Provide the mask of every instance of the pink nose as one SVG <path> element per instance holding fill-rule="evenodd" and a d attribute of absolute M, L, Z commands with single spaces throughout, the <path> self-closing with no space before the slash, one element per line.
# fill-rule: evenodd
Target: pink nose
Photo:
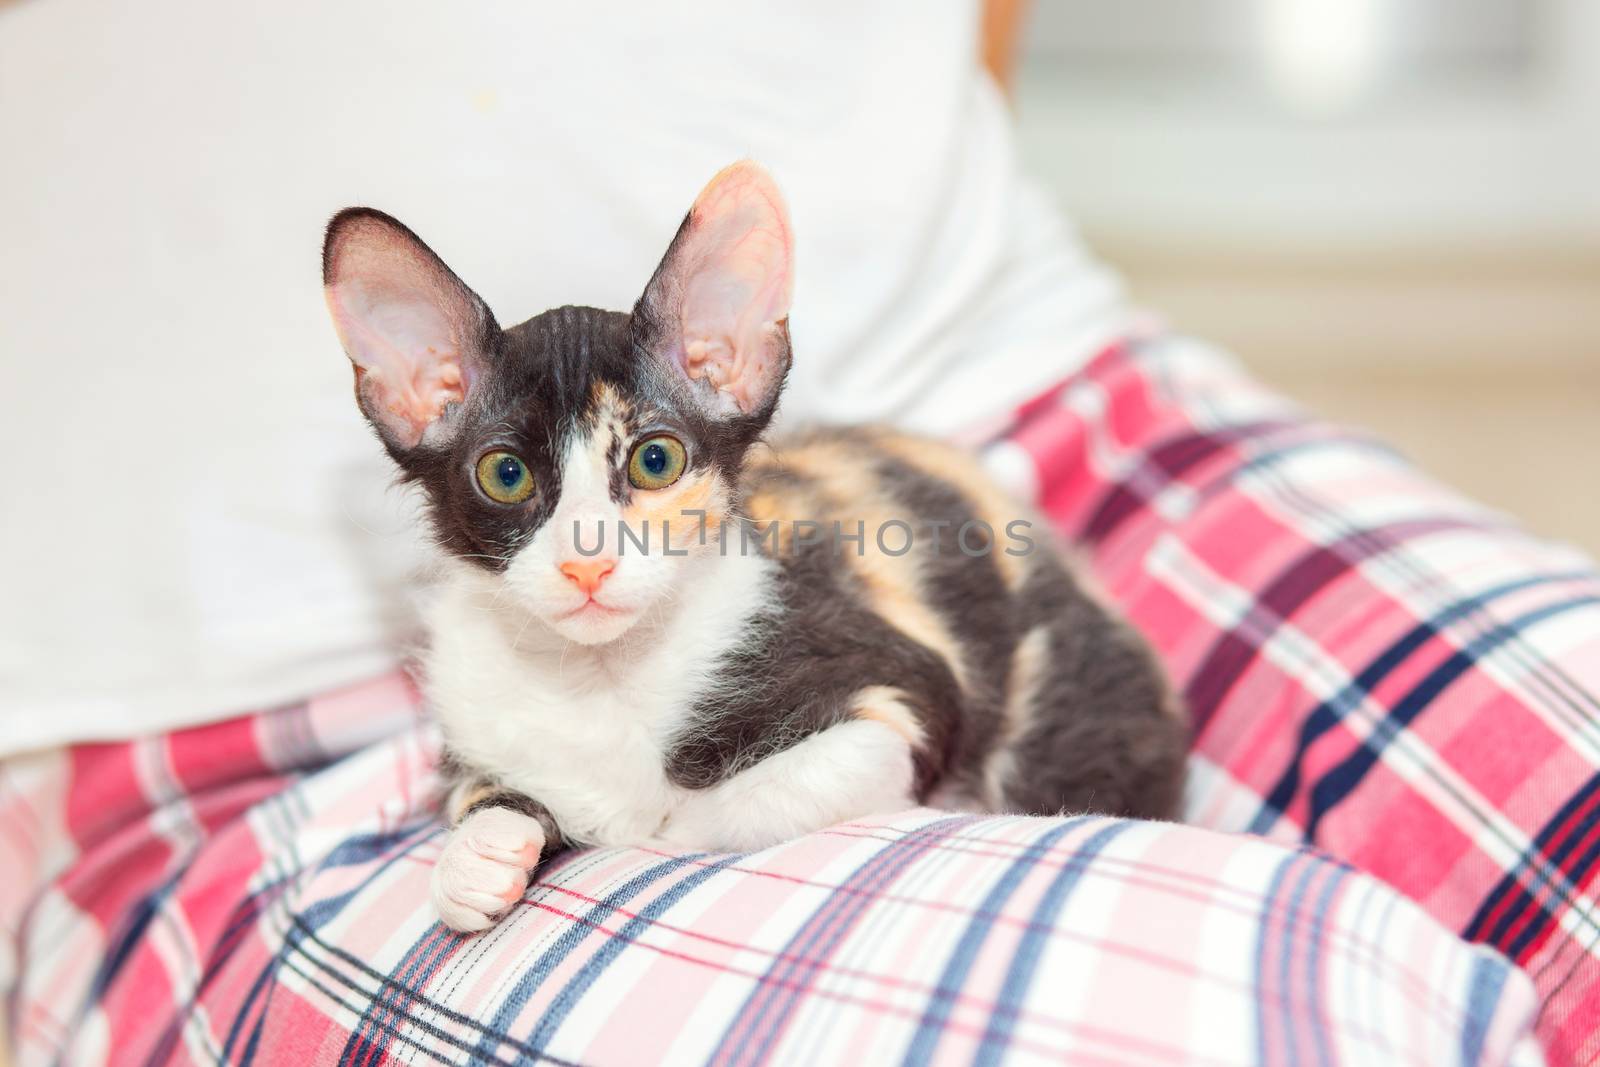
<path fill-rule="evenodd" d="M 597 591 L 606 577 L 613 572 L 616 566 L 616 559 L 596 558 L 594 559 L 570 560 L 559 565 L 559 570 L 583 592 L 590 595 Z"/>

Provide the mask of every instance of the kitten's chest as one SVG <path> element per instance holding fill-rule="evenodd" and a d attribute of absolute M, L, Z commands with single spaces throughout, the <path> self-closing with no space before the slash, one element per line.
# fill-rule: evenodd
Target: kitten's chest
<path fill-rule="evenodd" d="M 452 756 L 464 765 L 545 804 L 569 838 L 587 844 L 635 844 L 655 835 L 684 794 L 666 773 L 670 749 L 686 729 L 704 690 L 704 675 L 664 657 L 619 669 L 615 663 L 574 650 L 552 657 L 520 655 L 497 638 L 479 612 L 454 614 L 448 608 L 434 619 L 435 642 L 426 659 L 429 695 Z"/>
<path fill-rule="evenodd" d="M 585 844 L 633 844 L 654 836 L 680 799 L 681 791 L 666 774 L 667 748 L 684 711 L 676 701 L 627 687 L 594 689 L 565 686 L 550 677 L 518 679 L 513 685 L 493 687 L 502 695 L 489 699 L 480 678 L 478 694 L 463 700 L 440 693 L 435 700 L 445 740 L 454 757 L 508 787 L 539 799 L 551 812 L 568 837 Z"/>

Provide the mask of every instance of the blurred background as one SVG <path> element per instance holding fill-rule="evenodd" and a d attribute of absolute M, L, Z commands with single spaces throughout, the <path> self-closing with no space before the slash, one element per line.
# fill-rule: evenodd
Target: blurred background
<path fill-rule="evenodd" d="M 1591 0 L 1089 0 L 1044 0 L 1027 11 L 1015 88 L 1024 159 L 1047 182 L 1097 250 L 1123 272 L 1135 295 L 1179 329 L 1228 346 L 1265 379 L 1328 416 L 1373 427 L 1436 474 L 1547 534 L 1600 549 L 1600 5 Z"/>

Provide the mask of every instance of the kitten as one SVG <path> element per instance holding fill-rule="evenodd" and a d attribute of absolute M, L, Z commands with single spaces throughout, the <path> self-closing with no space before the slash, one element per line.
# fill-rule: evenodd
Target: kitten
<path fill-rule="evenodd" d="M 1171 818 L 1181 793 L 1187 728 L 1153 658 L 1138 636 L 1085 589 L 1048 537 L 958 449 L 879 428 L 817 431 L 769 446 L 762 441 L 790 364 L 791 228 L 782 199 L 764 169 L 748 161 L 726 168 L 701 192 L 632 313 L 560 307 L 508 329 L 406 226 L 375 210 L 350 208 L 331 220 L 324 249 L 325 294 L 344 348 L 354 365 L 356 399 L 406 480 L 422 485 L 446 560 L 424 663 L 427 692 L 445 736 L 451 834 L 433 873 L 433 895 L 442 920 L 457 931 L 481 931 L 518 901 L 540 856 L 566 843 L 747 851 L 846 820 L 929 802 L 970 809 L 1049 813 L 1071 810 Z"/>

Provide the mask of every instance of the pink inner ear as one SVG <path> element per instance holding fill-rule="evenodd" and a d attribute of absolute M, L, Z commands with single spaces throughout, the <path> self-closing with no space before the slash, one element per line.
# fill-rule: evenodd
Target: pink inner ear
<path fill-rule="evenodd" d="M 346 349 L 360 373 L 361 389 L 403 445 L 415 445 L 429 426 L 442 415 L 447 405 L 464 398 L 464 385 L 460 341 L 449 318 L 435 304 L 389 287 L 353 281 L 330 285 L 327 296 Z"/>
<path fill-rule="evenodd" d="M 752 163 L 738 163 L 719 173 L 698 197 L 693 207 L 683 266 L 681 312 L 684 370 L 692 378 L 703 377 L 747 413 L 760 405 L 781 375 L 784 350 L 781 333 L 792 295 L 792 235 L 781 198 L 766 171 Z"/>
<path fill-rule="evenodd" d="M 397 222 L 382 215 L 360 213 L 335 218 L 325 251 L 326 298 L 344 349 L 357 369 L 358 398 L 365 412 L 391 442 L 407 448 L 416 446 L 452 405 L 466 398 L 479 354 L 472 350 L 492 318 L 485 307 L 417 238 Z"/>

